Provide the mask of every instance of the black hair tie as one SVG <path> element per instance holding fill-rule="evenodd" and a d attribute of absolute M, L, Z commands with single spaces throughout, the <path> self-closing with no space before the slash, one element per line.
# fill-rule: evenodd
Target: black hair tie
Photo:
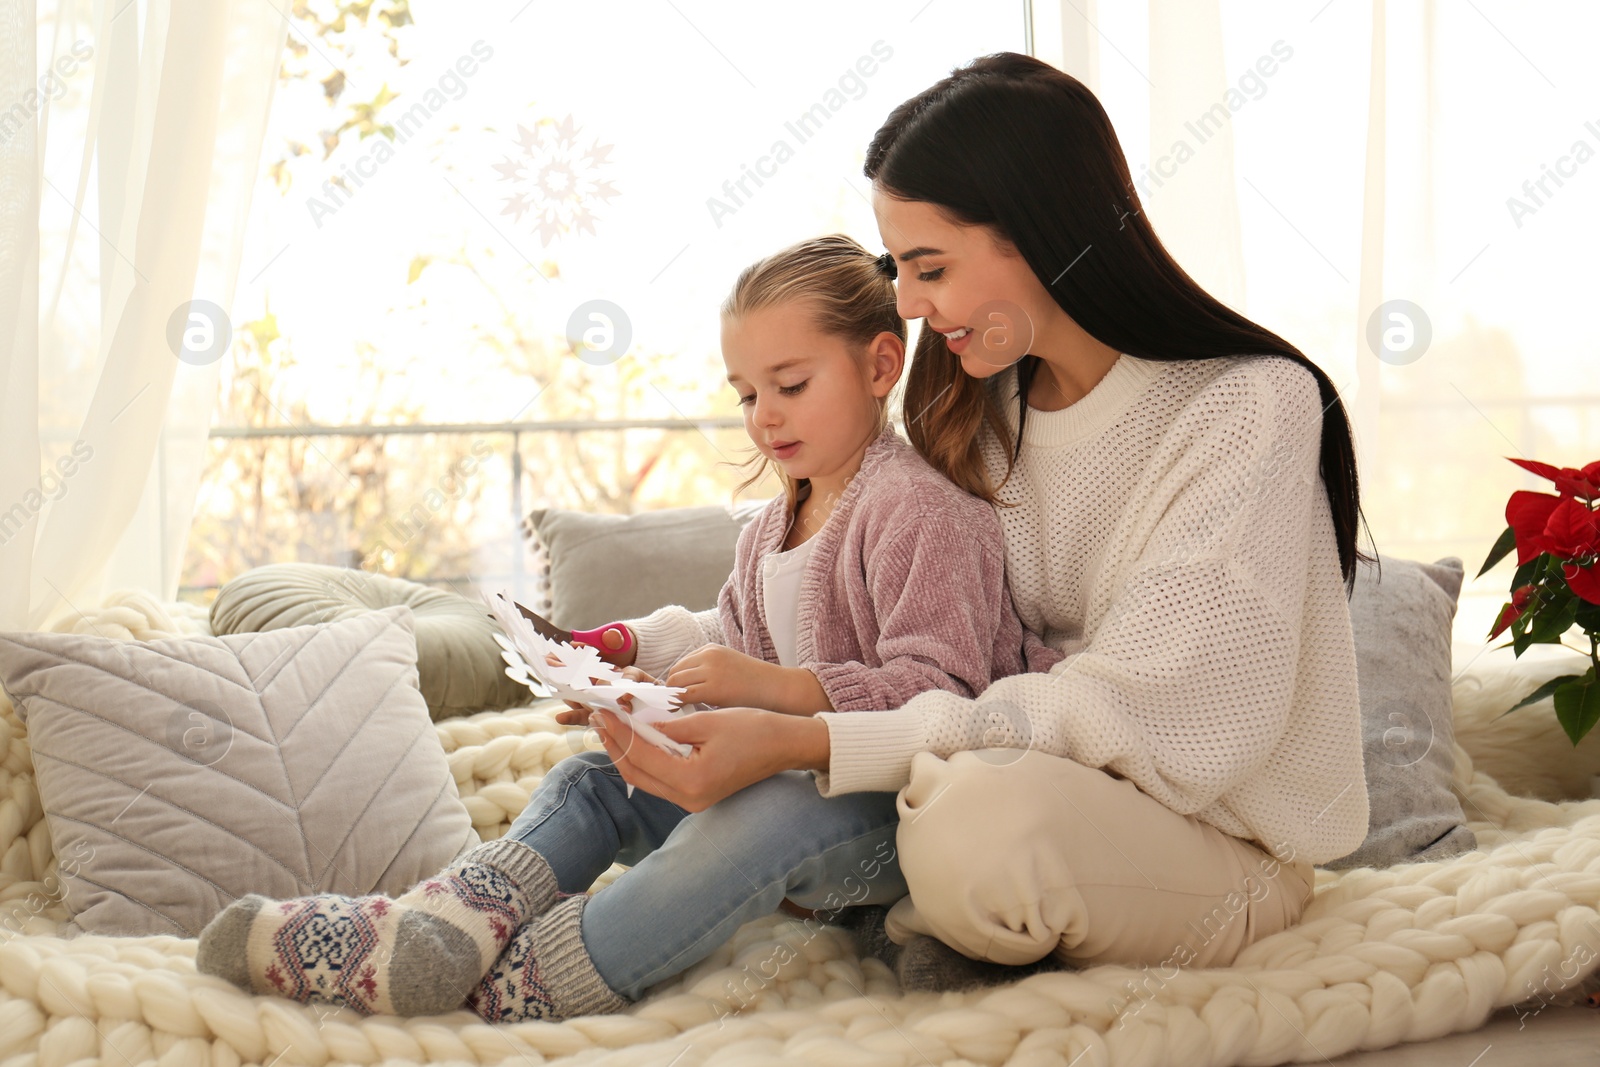
<path fill-rule="evenodd" d="M 879 273 L 892 280 L 896 279 L 898 275 L 897 265 L 892 254 L 886 252 L 875 259 L 876 267 Z"/>

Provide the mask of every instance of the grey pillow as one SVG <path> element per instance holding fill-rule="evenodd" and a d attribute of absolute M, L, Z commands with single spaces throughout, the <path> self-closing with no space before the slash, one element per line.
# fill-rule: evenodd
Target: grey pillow
<path fill-rule="evenodd" d="M 413 613 L 420 688 L 433 720 L 526 705 L 531 700 L 527 687 L 507 677 L 500 649 L 491 635 L 499 631 L 482 604 L 450 591 L 356 569 L 308 563 L 294 562 L 257 566 L 229 582 L 220 589 L 210 611 L 211 630 L 218 635 L 266 631 L 349 618 L 394 605 L 408 606 Z"/>
<path fill-rule="evenodd" d="M 1451 627 L 1463 578 L 1462 560 L 1452 557 L 1429 564 L 1380 555 L 1380 567 L 1360 565 L 1350 608 L 1355 641 L 1370 816 L 1368 836 L 1354 853 L 1321 865 L 1333 869 L 1442 860 L 1477 848 L 1475 836 L 1464 824 L 1462 808 L 1450 785 L 1453 768 L 1452 668 Z"/>
<path fill-rule="evenodd" d="M 247 635 L 136 642 L 61 633 L 0 633 L 0 680 L 26 724 L 39 791 L 76 933 L 193 936 L 223 907 L 246 892 L 282 898 L 321 892 L 398 894 L 437 872 L 478 840 L 417 687 L 416 657 L 410 609 L 394 607 L 336 622 Z"/>
<path fill-rule="evenodd" d="M 588 629 L 616 620 L 642 617 L 663 606 L 678 605 L 697 611 L 713 607 L 733 568 L 735 550 L 740 531 L 768 502 L 759 500 L 730 507 L 673 508 L 627 516 L 590 514 L 554 509 L 533 510 L 525 524 L 547 560 L 548 571 L 548 616 L 558 627 Z"/>

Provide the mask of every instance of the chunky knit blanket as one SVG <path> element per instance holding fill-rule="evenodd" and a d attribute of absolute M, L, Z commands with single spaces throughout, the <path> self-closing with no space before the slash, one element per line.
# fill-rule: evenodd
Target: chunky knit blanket
<path fill-rule="evenodd" d="M 1232 967 L 1207 970 L 1098 968 L 1035 975 L 1007 986 L 956 994 L 902 994 L 881 962 L 857 960 L 846 932 L 777 914 L 745 925 L 729 944 L 620 1015 L 491 1027 L 466 1010 L 424 1019 L 360 1018 L 351 1012 L 249 995 L 194 970 L 195 941 L 171 937 L 63 939 L 54 858 L 35 786 L 25 730 L 0 697 L 0 1062 L 54 1067 L 90 1058 L 109 1064 L 235 1065 L 406 1062 L 643 1064 L 1047 1064 L 1232 1065 L 1320 1059 L 1478 1028 L 1496 1008 L 1520 1003 L 1531 1011 L 1584 980 L 1600 962 L 1600 801 L 1558 799 L 1588 793 L 1591 774 L 1600 770 L 1600 731 L 1574 750 L 1545 703 L 1499 719 L 1497 714 L 1538 683 L 1537 671 L 1501 666 L 1464 671 L 1456 686 L 1456 785 L 1481 849 L 1447 862 L 1317 874 L 1317 896 L 1299 925 L 1252 945 Z M 474 822 L 485 839 L 503 834 L 551 765 L 576 749 L 547 704 L 441 722 L 436 728 Z M 137 640 L 207 632 L 203 611 L 134 594 L 117 596 L 74 628 Z"/>

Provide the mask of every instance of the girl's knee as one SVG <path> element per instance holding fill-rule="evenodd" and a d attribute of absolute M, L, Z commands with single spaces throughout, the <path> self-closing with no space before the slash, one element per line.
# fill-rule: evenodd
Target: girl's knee
<path fill-rule="evenodd" d="M 601 782 L 599 776 L 604 775 L 621 782 L 621 776 L 608 754 L 602 751 L 584 751 L 557 761 L 547 773 L 546 779 L 579 783 L 592 780 L 596 783 Z"/>
<path fill-rule="evenodd" d="M 605 751 L 586 750 L 556 761 L 551 770 L 566 768 L 573 770 L 578 770 L 585 767 L 614 768 L 614 763 Z"/>
<path fill-rule="evenodd" d="M 800 783 L 787 772 L 781 772 L 730 795 L 692 816 L 701 829 L 718 831 L 718 839 L 742 832 L 766 841 L 779 833 L 785 820 L 800 815 L 805 797 Z M 810 774 L 793 773 L 810 781 Z M 816 793 L 815 786 L 810 786 L 812 793 Z"/>
<path fill-rule="evenodd" d="M 881 830 L 841 844 L 827 853 L 809 858 L 792 872 L 787 888 L 788 899 L 803 907 L 831 913 L 851 905 L 890 904 L 906 895 L 908 888 L 899 866 L 892 828 L 886 827 Z"/>
<path fill-rule="evenodd" d="M 810 773 L 787 770 L 758 782 L 691 816 L 702 832 L 723 849 L 741 848 L 772 858 L 808 855 L 894 822 L 895 816 L 891 797 L 885 793 L 879 807 L 860 808 L 861 800 L 848 805 L 820 797 Z"/>

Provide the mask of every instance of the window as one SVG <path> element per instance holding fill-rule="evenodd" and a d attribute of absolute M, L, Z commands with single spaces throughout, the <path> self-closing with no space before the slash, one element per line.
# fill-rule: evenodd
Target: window
<path fill-rule="evenodd" d="M 200 599 L 250 565 L 296 559 L 364 567 L 466 590 L 469 576 L 522 590 L 531 580 L 518 523 L 528 509 L 548 505 L 617 512 L 729 501 L 747 439 L 718 354 L 718 306 L 741 267 L 791 242 L 835 229 L 879 248 L 860 166 L 870 137 L 892 107 L 978 53 L 1026 48 L 1023 4 L 823 2 L 797 10 L 734 3 L 428 4 L 378 0 L 365 15 L 329 3 L 298 6 L 270 125 L 234 309 L 235 334 L 185 569 L 184 596 Z"/>

